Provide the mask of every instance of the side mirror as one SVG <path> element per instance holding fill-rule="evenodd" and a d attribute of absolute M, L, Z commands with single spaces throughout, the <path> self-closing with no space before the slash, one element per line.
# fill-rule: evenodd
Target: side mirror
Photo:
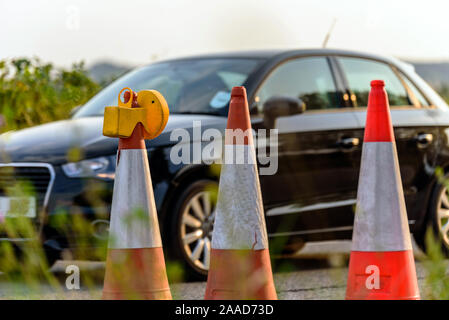
<path fill-rule="evenodd" d="M 303 113 L 306 109 L 306 105 L 301 99 L 292 97 L 280 96 L 275 96 L 270 98 L 265 102 L 263 106 L 264 121 L 266 128 L 273 128 L 275 120 L 279 117 L 287 116 L 292 115 L 299 114 Z"/>

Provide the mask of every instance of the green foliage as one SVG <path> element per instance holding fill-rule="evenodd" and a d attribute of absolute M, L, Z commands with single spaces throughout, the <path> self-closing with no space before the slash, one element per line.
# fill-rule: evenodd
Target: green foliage
<path fill-rule="evenodd" d="M 83 63 L 74 64 L 70 70 L 62 69 L 57 69 L 51 64 L 42 63 L 38 58 L 28 59 L 22 58 L 20 59 L 4 60 L 0 61 L 0 113 L 3 117 L 1 131 L 13 130 L 61 119 L 67 118 L 73 108 L 84 103 L 97 93 L 100 87 L 88 77 Z"/>
<path fill-rule="evenodd" d="M 435 238 L 434 232 L 429 228 L 426 234 L 427 257 L 423 262 L 425 268 L 427 272 L 426 281 L 427 285 L 425 294 L 428 299 L 439 300 L 449 300 L 449 276 L 446 271 L 449 266 L 441 249 L 441 241 Z"/>
<path fill-rule="evenodd" d="M 449 300 L 449 275 L 447 274 L 448 262 L 442 248 L 442 240 L 429 226 L 425 236 L 426 256 L 423 260 L 423 265 L 426 271 L 426 279 L 425 277 L 426 285 L 424 295 L 427 299 L 440 300 Z M 449 180 L 445 178 L 444 168 L 438 167 L 435 170 L 435 176 L 440 184 L 444 185 L 447 188 L 449 188 Z"/>
<path fill-rule="evenodd" d="M 0 61 L 0 132 L 18 129 L 67 118 L 73 108 L 86 102 L 100 89 L 99 85 L 88 77 L 83 63 L 75 64 L 69 69 L 59 69 L 50 64 L 42 63 L 38 58 L 30 59 L 23 58 Z M 23 215 L 27 211 L 26 202 L 17 202 L 19 207 L 10 209 L 18 214 L 13 217 L 7 217 L 0 215 L 0 234 L 17 239 L 30 239 L 29 241 L 14 243 L 4 241 L 0 243 L 0 269 L 3 279 L 10 280 L 17 284 L 21 283 L 30 289 L 38 290 L 42 282 L 49 284 L 57 292 L 63 290 L 64 283 L 60 283 L 55 275 L 50 272 L 46 257 L 45 250 L 40 239 L 40 233 L 34 222 Z M 91 243 L 87 241 L 93 233 L 91 221 L 78 214 L 71 214 L 61 211 L 50 220 L 49 224 L 60 236 L 72 243 L 73 233 L 79 235 L 73 240 L 80 249 L 80 258 L 103 258 L 106 251 L 106 239 L 92 239 L 95 243 Z M 29 181 L 15 181 L 5 188 L 6 196 L 22 198 L 36 196 L 33 186 Z M 95 200 L 85 199 L 95 205 L 100 201 L 98 196 L 104 188 L 100 186 L 96 186 L 91 193 Z M 76 161 L 81 157 L 79 149 L 72 148 L 69 153 L 69 159 Z M 92 286 L 93 282 L 89 277 L 83 276 L 83 283 L 87 286 Z M 90 248 L 99 248 L 94 251 Z"/>

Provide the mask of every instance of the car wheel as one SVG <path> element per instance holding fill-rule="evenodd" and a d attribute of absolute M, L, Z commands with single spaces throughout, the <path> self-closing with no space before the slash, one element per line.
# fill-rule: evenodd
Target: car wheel
<path fill-rule="evenodd" d="M 426 252 L 426 233 L 429 228 L 433 231 L 435 236 L 440 239 L 443 253 L 449 256 L 449 190 L 445 185 L 437 184 L 433 192 L 430 203 L 427 222 L 424 226 L 423 230 L 420 231 L 416 239 L 421 248 Z M 449 179 L 449 175 L 445 175 L 444 179 Z"/>
<path fill-rule="evenodd" d="M 172 240 L 170 246 L 171 256 L 183 264 L 185 273 L 187 280 L 205 280 L 209 267 L 212 231 L 215 217 L 215 201 L 218 188 L 218 182 L 206 179 L 193 182 L 183 191 L 176 204 L 174 212 L 175 216 L 171 225 L 171 231 L 169 235 Z"/>

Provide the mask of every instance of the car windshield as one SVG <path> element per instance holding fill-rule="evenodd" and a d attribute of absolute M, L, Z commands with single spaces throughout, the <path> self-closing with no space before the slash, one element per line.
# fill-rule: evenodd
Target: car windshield
<path fill-rule="evenodd" d="M 242 85 L 261 60 L 257 59 L 212 58 L 214 59 L 200 59 L 182 60 L 158 63 L 140 68 L 130 72 L 117 80 L 104 89 L 90 100 L 75 114 L 74 118 L 103 115 L 105 106 L 117 106 L 117 96 L 122 88 L 128 87 L 137 92 L 144 89 L 154 89 L 162 93 L 167 101 L 171 113 L 193 113 L 226 115 L 232 87 Z"/>

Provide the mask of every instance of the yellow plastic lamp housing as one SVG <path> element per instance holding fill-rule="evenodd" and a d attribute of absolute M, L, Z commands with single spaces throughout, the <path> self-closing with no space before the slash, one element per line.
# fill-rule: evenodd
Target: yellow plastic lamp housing
<path fill-rule="evenodd" d="M 143 90 L 137 93 L 137 103 L 139 107 L 132 108 L 132 102 L 133 92 L 130 88 L 125 88 L 120 91 L 118 98 L 118 106 L 109 106 L 105 108 L 103 128 L 103 135 L 110 137 L 129 138 L 138 122 L 142 124 L 144 128 L 144 139 L 154 139 L 161 133 L 167 124 L 169 113 L 168 105 L 164 97 L 157 90 Z M 129 91 L 130 95 L 130 99 L 126 103 L 122 102 L 120 97 L 124 91 Z"/>

